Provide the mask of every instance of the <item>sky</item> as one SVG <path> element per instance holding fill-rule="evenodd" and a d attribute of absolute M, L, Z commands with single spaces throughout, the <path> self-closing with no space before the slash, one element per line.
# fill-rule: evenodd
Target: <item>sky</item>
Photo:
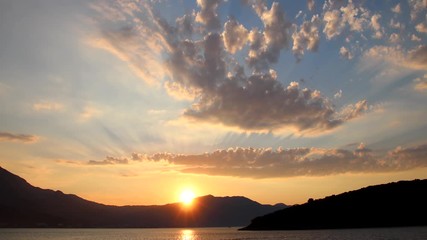
<path fill-rule="evenodd" d="M 133 1 L 0 0 L 0 166 L 24 178 L 33 185 L 75 194 L 90 200 L 114 205 L 146 205 L 176 202 L 182 190 L 191 189 L 198 196 L 210 194 L 217 196 L 245 196 L 262 203 L 276 203 L 295 204 L 371 185 L 427 177 L 427 0 L 358 1 L 354 0 L 262 1 L 253 0 Z"/>

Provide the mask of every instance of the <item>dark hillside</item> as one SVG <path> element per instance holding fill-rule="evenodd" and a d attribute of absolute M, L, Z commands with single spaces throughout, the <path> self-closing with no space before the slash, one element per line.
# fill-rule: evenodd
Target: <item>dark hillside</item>
<path fill-rule="evenodd" d="M 21 178 L 0 167 L 0 227 L 104 227 L 136 227 L 140 228 L 149 227 L 216 227 L 243 226 L 249 224 L 252 218 L 284 208 L 283 204 L 273 205 L 263 205 L 244 197 L 222 197 L 206 196 L 195 199 L 192 208 L 185 208 L 179 203 L 155 206 L 108 206 L 83 199 L 77 196 L 56 191 L 38 188 L 31 185 Z"/>
<path fill-rule="evenodd" d="M 413 180 L 372 186 L 353 191 L 327 197 L 323 199 L 313 200 L 301 205 L 294 206 L 260 217 L 253 219 L 251 224 L 242 230 L 282 230 L 305 229 L 349 228 L 386 227 L 427 225 L 427 180 Z"/>

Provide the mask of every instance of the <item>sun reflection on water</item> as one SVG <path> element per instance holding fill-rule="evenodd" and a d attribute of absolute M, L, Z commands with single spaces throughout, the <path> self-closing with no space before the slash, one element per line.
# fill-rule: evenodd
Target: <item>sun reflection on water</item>
<path fill-rule="evenodd" d="M 180 240 L 195 240 L 197 239 L 196 235 L 195 235 L 193 230 L 187 229 L 185 229 L 181 231 L 181 233 Z"/>

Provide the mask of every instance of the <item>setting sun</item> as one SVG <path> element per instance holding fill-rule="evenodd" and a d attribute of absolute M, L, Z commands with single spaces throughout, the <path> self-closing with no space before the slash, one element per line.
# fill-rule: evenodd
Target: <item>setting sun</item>
<path fill-rule="evenodd" d="M 180 195 L 180 200 L 183 204 L 188 205 L 190 205 L 193 201 L 193 200 L 195 197 L 195 195 L 193 191 L 189 190 L 184 190 Z"/>

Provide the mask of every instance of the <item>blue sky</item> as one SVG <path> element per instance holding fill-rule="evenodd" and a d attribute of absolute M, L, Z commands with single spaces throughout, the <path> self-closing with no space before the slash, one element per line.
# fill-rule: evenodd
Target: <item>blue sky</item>
<path fill-rule="evenodd" d="M 263 202 L 295 203 L 367 185 L 403 179 L 426 178 L 427 154 L 427 94 L 427 3 L 422 0 L 396 1 L 204 1 L 37 1 L 0 1 L 0 164 L 40 186 L 72 192 L 97 201 L 118 204 L 150 204 L 174 201 L 179 189 L 193 187 L 198 195 L 244 195 Z M 177 191 L 162 190 L 167 185 Z M 142 194 L 132 191 L 138 185 Z M 115 190 L 104 192 L 111 185 Z M 221 188 L 225 184 L 237 187 Z"/>

